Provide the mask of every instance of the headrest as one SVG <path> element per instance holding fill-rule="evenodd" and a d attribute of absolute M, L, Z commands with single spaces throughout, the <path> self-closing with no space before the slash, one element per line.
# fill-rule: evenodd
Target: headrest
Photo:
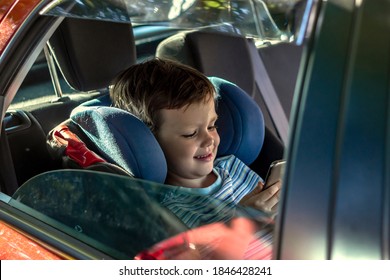
<path fill-rule="evenodd" d="M 49 41 L 50 49 L 54 54 L 58 65 L 62 73 L 70 86 L 79 91 L 87 91 L 105 88 L 109 86 L 114 77 L 122 70 L 132 65 L 136 62 L 136 54 L 135 43 L 132 28 L 130 24 L 70 18 L 65 18 L 59 27 L 52 36 Z"/>
<path fill-rule="evenodd" d="M 205 30 L 199 30 L 197 31 L 187 31 L 176 34 L 162 41 L 158 46 L 156 52 L 156 57 L 177 61 L 193 67 L 208 76 L 217 76 L 232 82 L 240 87 L 248 94 L 252 96 L 255 91 L 255 85 L 254 74 L 249 72 L 253 70 L 247 39 L 241 36 L 224 32 L 213 32 Z M 240 55 L 234 55 L 235 53 Z"/>
<path fill-rule="evenodd" d="M 249 95 L 236 85 L 223 79 L 214 77 L 209 78 L 215 87 L 220 97 L 217 104 L 217 109 L 218 119 L 216 123 L 220 137 L 220 143 L 218 151 L 218 157 L 232 154 L 248 165 L 252 163 L 258 156 L 263 145 L 265 129 L 263 115 L 259 107 L 256 103 Z"/>
<path fill-rule="evenodd" d="M 154 136 L 146 125 L 140 120 L 131 114 L 121 109 L 110 107 L 91 107 L 81 106 L 72 111 L 71 116 L 71 120 L 78 125 L 87 136 L 95 145 L 103 157 L 110 162 L 120 166 L 136 177 L 161 183 L 164 183 L 167 172 L 166 160 L 162 151 Z"/>
<path fill-rule="evenodd" d="M 253 99 L 240 88 L 234 84 L 218 77 L 208 77 L 216 89 L 220 97 L 217 103 L 217 112 L 219 116 L 217 122 L 218 130 L 221 140 L 217 156 L 219 157 L 232 154 L 248 165 L 252 163 L 258 156 L 262 147 L 264 139 L 264 122 L 262 113 L 260 109 Z M 82 106 L 111 106 L 111 101 L 108 95 L 83 103 Z M 131 137 L 137 137 L 138 141 L 143 138 L 131 134 Z M 111 129 L 108 125 L 106 128 Z"/>

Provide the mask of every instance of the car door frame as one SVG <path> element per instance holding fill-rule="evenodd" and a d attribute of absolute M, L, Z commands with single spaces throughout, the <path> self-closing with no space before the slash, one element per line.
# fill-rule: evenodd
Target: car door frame
<path fill-rule="evenodd" d="M 389 259 L 390 205 L 390 107 L 389 81 L 390 69 L 390 27 L 386 22 L 390 14 L 390 4 L 385 1 L 376 1 L 330 0 L 322 2 L 321 9 L 312 38 L 308 41 L 304 51 L 306 61 L 302 65 L 297 87 L 290 138 L 281 207 L 276 233 L 276 246 L 274 254 L 276 259 Z"/>

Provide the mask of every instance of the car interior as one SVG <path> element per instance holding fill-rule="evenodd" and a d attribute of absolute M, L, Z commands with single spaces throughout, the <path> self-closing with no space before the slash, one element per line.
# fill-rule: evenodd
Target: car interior
<path fill-rule="evenodd" d="M 129 24 L 71 18 L 65 18 L 48 41 L 45 50 L 53 60 L 52 70 L 65 79 L 68 85 L 80 93 L 71 97 L 61 95 L 56 99 L 44 104 L 25 105 L 22 109 L 8 110 L 5 120 L 5 128 L 9 152 L 3 154 L 3 160 L 13 163 L 4 179 L 11 187 L 2 191 L 10 195 L 21 185 L 33 176 L 46 171 L 67 168 L 86 168 L 132 176 L 162 182 L 166 172 L 166 166 L 160 149 L 148 130 L 129 114 L 110 107 L 108 88 L 115 75 L 140 60 L 132 26 Z M 219 133 L 223 136 L 218 155 L 235 154 L 255 171 L 264 178 L 271 162 L 282 158 L 285 145 L 278 135 L 267 108 L 262 100 L 255 83 L 253 71 L 247 66 L 250 60 L 241 37 L 218 32 L 213 34 L 208 30 L 198 30 L 189 32 L 180 32 L 154 44 L 156 57 L 173 59 L 196 68 L 211 78 L 222 96 L 219 107 L 220 120 Z M 285 91 L 280 97 L 287 116 L 290 110 L 294 85 L 298 67 L 301 49 L 294 45 L 284 44 L 258 49 L 278 92 Z M 87 166 L 81 164 L 68 147 L 73 139 L 80 143 L 86 151 L 101 159 Z M 291 69 L 285 70 L 290 75 L 275 75 L 285 64 L 287 60 Z M 239 57 L 229 55 L 232 49 L 241 46 L 242 51 Z M 212 48 L 206 45 L 208 40 L 213 40 Z M 153 156 L 151 161 L 149 157 L 142 157 L 147 153 Z M 226 54 L 233 58 L 226 62 Z M 117 145 L 111 145 L 114 138 Z M 64 133 L 64 126 L 68 134 Z"/>
<path fill-rule="evenodd" d="M 162 151 L 149 130 L 139 120 L 122 110 L 110 107 L 111 103 L 107 94 L 96 99 L 91 100 L 78 106 L 72 113 L 69 128 L 84 139 L 87 137 L 89 145 L 112 164 L 119 166 L 135 177 L 163 183 L 165 179 L 166 165 Z M 257 157 L 263 144 L 264 134 L 263 116 L 260 109 L 251 97 L 235 85 L 217 77 L 209 77 L 218 91 L 220 98 L 218 102 L 218 111 L 219 117 L 218 124 L 221 141 L 219 148 L 218 156 L 233 154 L 247 164 L 251 164 Z M 93 74 L 89 77 L 77 75 L 83 69 L 95 64 L 94 69 L 101 76 L 96 80 L 100 82 L 104 80 L 108 86 L 113 77 L 113 73 L 107 65 L 94 63 L 95 55 L 89 59 L 84 55 L 82 60 L 74 62 L 66 54 L 71 53 L 73 49 L 89 49 L 85 45 L 84 36 L 79 32 L 81 38 L 70 40 L 71 33 L 56 32 L 49 41 L 54 53 L 58 59 L 61 71 L 65 74 L 67 80 L 76 81 L 84 87 L 74 85 L 77 89 L 82 90 L 95 88 Z M 123 59 L 128 52 L 128 46 L 110 54 L 112 61 Z M 66 24 L 75 28 L 80 25 L 79 20 L 67 19 Z M 53 46 L 52 41 L 54 37 L 57 42 L 72 41 L 72 45 L 61 44 Z M 53 144 L 49 136 L 50 147 L 56 148 L 61 145 Z M 96 44 L 90 34 L 88 44 Z M 128 33 L 130 28 L 125 28 L 123 32 Z M 85 33 L 94 34 L 87 29 Z M 81 69 L 76 69 L 76 64 Z M 92 24 L 90 28 L 96 28 Z M 61 130 L 65 124 L 61 124 Z M 103 165 L 99 162 L 99 168 Z M 88 167 L 94 168 L 94 165 Z M 106 50 L 103 46 L 101 49 Z"/>
<path fill-rule="evenodd" d="M 10 31 L 10 41 L 2 42 L 0 85 L 0 105 L 4 116 L 0 136 L 0 193 L 2 212 L 11 226 L 40 240 L 42 228 L 51 244 L 62 243 L 62 230 L 42 220 L 44 204 L 23 211 L 34 198 L 25 186 L 37 186 L 55 209 L 63 197 L 52 198 L 54 191 L 44 177 L 53 174 L 56 190 L 74 184 L 72 174 L 79 173 L 79 186 L 87 185 L 84 198 L 94 191 L 86 175 L 115 178 L 124 186 L 143 181 L 148 185 L 164 186 L 154 182 L 163 182 L 166 174 L 166 164 L 160 148 L 148 129 L 136 117 L 110 106 L 109 87 L 114 76 L 129 66 L 153 57 L 169 58 L 189 65 L 201 71 L 214 82 L 221 95 L 219 132 L 223 137 L 219 155 L 235 153 L 264 179 L 271 162 L 285 158 L 287 162 L 278 223 L 275 229 L 276 259 L 389 258 L 389 158 L 388 154 L 389 140 L 388 41 L 389 27 L 385 19 L 390 9 L 373 1 L 301 1 L 305 12 L 282 14 L 274 7 L 268 6 L 284 35 L 293 35 L 282 42 L 241 29 L 226 17 L 217 22 L 209 23 L 209 10 L 201 10 L 201 17 L 195 19 L 200 25 L 182 26 L 180 20 L 195 16 L 190 9 L 173 22 L 167 17 L 160 26 L 153 22 L 140 20 L 126 13 L 113 15 L 127 16 L 121 23 L 109 13 L 120 1 L 109 1 L 53 1 L 56 11 L 44 10 L 49 1 L 29 3 L 30 9 L 24 21 Z M 287 142 L 273 115 L 264 86 L 275 92 L 285 117 L 290 123 L 292 132 Z M 261 1 L 234 1 L 240 7 L 224 15 L 239 16 L 243 26 L 271 27 L 252 15 L 264 16 L 254 9 L 252 14 L 236 14 Z M 94 184 L 105 184 L 107 192 L 112 192 L 113 182 L 95 179 Z M 24 10 L 21 1 L 11 1 L 10 9 Z M 301 14 L 303 23 L 300 42 L 296 30 L 301 23 L 297 18 Z M 259 82 L 259 65 L 260 61 L 266 74 Z M 107 13 L 105 19 L 93 20 L 101 10 Z M 143 1 L 141 6 L 157 2 L 170 5 L 169 1 Z M 72 14 L 73 10 L 63 10 L 67 6 L 74 5 L 80 14 Z M 69 218 L 76 222 L 79 215 L 69 212 Z M 2 23 L 7 23 L 9 14 L 3 14 Z M 294 1 L 276 1 L 291 6 Z M 78 236 L 68 235 L 79 245 Z M 68 206 L 66 199 L 58 214 Z M 124 197 L 118 189 L 115 198 Z M 131 177 L 147 179 L 132 181 Z M 216 1 L 201 1 L 206 5 Z M 240 142 L 241 135 L 248 142 Z M 96 223 L 90 223 L 92 232 Z M 16 199 L 23 194 L 23 201 Z M 35 209 L 38 216 L 31 215 Z"/>

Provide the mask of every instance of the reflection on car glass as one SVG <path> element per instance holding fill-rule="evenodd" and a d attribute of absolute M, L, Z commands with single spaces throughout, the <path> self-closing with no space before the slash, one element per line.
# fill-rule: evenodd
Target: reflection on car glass
<path fill-rule="evenodd" d="M 179 220 L 168 211 L 159 205 L 156 200 L 161 193 L 153 191 L 161 188 L 152 187 L 153 183 L 105 173 L 70 170 L 68 171 L 54 171 L 42 174 L 29 180 L 16 191 L 13 197 L 16 201 L 20 202 L 61 223 L 73 229 L 75 234 L 82 233 L 97 240 L 103 244 L 119 251 L 131 258 L 138 252 L 160 241 L 183 231 L 187 229 Z M 143 189 L 150 188 L 148 195 Z M 16 208 L 18 203 L 13 203 Z"/>
<path fill-rule="evenodd" d="M 296 34 L 300 29 L 301 20 L 296 18 L 297 11 L 296 7 L 305 5 L 307 0 L 287 0 L 259 1 L 235 0 L 229 1 L 217 0 L 213 1 L 193 0 L 163 1 L 146 1 L 122 0 L 88 1 L 78 1 L 64 0 L 48 5 L 41 13 L 45 15 L 72 17 L 88 19 L 95 19 L 130 23 L 134 25 L 143 24 L 157 24 L 177 28 L 192 29 L 216 26 L 228 23 L 234 26 L 234 32 L 274 43 L 283 42 L 291 42 Z"/>
<path fill-rule="evenodd" d="M 44 219 L 48 223 L 108 253 L 113 254 L 118 258 L 132 258 L 138 253 L 160 242 L 185 231 L 189 229 L 175 216 L 159 204 L 168 193 L 181 191 L 174 187 L 112 174 L 82 170 L 63 170 L 44 173 L 29 180 L 16 191 L 10 204 L 15 207 L 41 219 L 43 214 L 51 219 Z M 263 213 L 253 209 L 238 206 L 223 213 L 227 217 L 226 222 L 235 217 L 249 217 L 263 228 L 273 224 L 273 220 Z M 202 201 L 209 205 L 200 209 L 200 213 L 218 213 L 222 202 L 209 198 L 201 197 Z M 200 199 L 197 195 L 185 194 L 195 200 Z M 88 238 L 80 238 L 80 234 L 85 236 Z M 29 211 L 30 206 L 33 210 Z"/>

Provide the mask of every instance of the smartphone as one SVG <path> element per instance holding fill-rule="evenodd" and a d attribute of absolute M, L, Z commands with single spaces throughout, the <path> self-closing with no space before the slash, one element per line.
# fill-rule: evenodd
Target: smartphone
<path fill-rule="evenodd" d="M 264 186 L 264 189 L 266 189 L 275 183 L 280 179 L 282 178 L 286 162 L 285 160 L 278 160 L 273 162 L 272 162 L 267 173 Z"/>

